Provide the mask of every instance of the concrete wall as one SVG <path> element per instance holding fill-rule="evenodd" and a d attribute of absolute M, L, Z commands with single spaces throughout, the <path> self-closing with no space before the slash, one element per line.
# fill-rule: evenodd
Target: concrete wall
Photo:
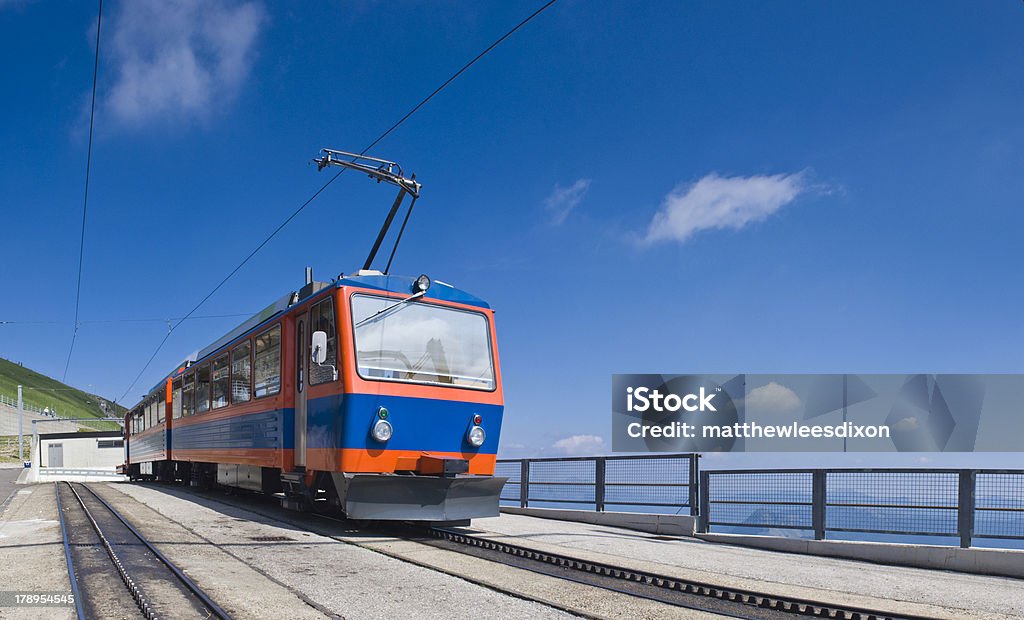
<path fill-rule="evenodd" d="M 1024 551 L 974 548 L 966 549 L 955 547 L 848 541 L 822 541 L 765 536 L 726 534 L 697 534 L 698 538 L 711 542 L 737 545 L 778 551 L 865 561 L 882 564 L 955 571 L 969 573 L 1024 578 Z"/>
<path fill-rule="evenodd" d="M 80 426 L 72 422 L 51 422 L 56 419 L 51 416 L 46 416 L 40 413 L 24 410 L 23 431 L 26 436 L 31 436 L 35 425 L 41 433 L 64 432 L 76 432 Z M 4 404 L 0 404 L 0 435 L 18 435 L 18 411 L 16 407 L 10 407 Z M 32 424 L 32 420 L 45 420 L 52 421 L 45 424 Z"/>
<path fill-rule="evenodd" d="M 60 467 L 67 469 L 74 469 L 115 470 L 117 466 L 124 462 L 124 452 L 123 447 L 109 448 L 98 448 L 99 441 L 110 441 L 118 438 L 110 437 L 99 438 L 95 437 L 84 437 L 82 438 L 63 438 L 57 439 L 41 438 L 39 442 L 39 466 L 44 467 L 50 467 L 49 458 L 49 445 L 54 444 L 61 444 L 63 448 L 63 463 Z"/>
<path fill-rule="evenodd" d="M 688 515 L 665 515 L 617 512 L 601 512 L 578 510 L 507 507 L 503 506 L 500 510 L 504 513 L 568 521 L 579 522 L 629 529 L 657 534 L 676 536 L 693 536 L 695 531 L 696 518 Z"/>

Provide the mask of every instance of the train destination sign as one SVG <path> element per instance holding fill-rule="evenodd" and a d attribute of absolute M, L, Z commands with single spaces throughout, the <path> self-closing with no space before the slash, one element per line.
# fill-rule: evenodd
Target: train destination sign
<path fill-rule="evenodd" d="M 612 422 L 613 450 L 617 452 L 809 451 L 920 452 L 1021 451 L 1020 443 L 1012 440 L 1024 430 L 1020 404 L 1024 389 L 1024 375 L 908 374 L 766 374 L 680 375 L 622 374 L 612 376 Z"/>

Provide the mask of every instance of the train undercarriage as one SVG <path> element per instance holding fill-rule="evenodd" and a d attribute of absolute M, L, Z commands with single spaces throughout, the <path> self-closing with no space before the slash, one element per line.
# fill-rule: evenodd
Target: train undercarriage
<path fill-rule="evenodd" d="M 285 473 L 279 468 L 234 464 L 221 464 L 178 461 L 158 461 L 129 465 L 127 471 L 130 480 L 145 480 L 186 484 L 192 487 L 206 489 L 215 487 L 238 488 L 278 496 L 284 508 L 301 511 L 311 510 L 315 507 L 337 508 L 350 519 L 443 522 L 465 522 L 473 518 L 498 516 L 498 500 L 506 478 L 466 474 L 457 459 L 435 475 L 424 475 L 413 472 L 394 473 L 308 472 L 300 468 Z"/>

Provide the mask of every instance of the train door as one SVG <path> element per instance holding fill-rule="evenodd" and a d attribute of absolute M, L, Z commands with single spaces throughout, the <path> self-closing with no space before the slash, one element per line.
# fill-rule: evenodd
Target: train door
<path fill-rule="evenodd" d="M 296 317 L 296 359 L 295 404 L 295 428 L 294 432 L 295 440 L 294 458 L 296 466 L 306 466 L 306 458 L 307 415 L 306 408 L 306 370 L 308 365 L 307 348 L 307 321 L 305 313 Z"/>

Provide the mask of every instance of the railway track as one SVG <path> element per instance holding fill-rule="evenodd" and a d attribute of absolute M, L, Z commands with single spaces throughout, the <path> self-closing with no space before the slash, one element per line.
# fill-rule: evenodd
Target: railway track
<path fill-rule="evenodd" d="M 452 528 L 382 525 L 358 527 L 361 531 L 370 531 L 424 543 L 513 567 L 602 589 L 656 601 L 670 605 L 730 617 L 754 620 L 792 620 L 796 618 L 825 618 L 837 620 L 936 620 L 932 617 L 830 603 L 724 586 L 587 560 L 568 555 L 548 552 L 485 538 Z M 317 534 L 327 536 L 348 544 L 360 544 L 312 526 L 306 520 L 288 514 L 260 511 L 246 501 L 244 508 L 266 517 L 284 521 Z M 315 511 L 312 516 L 351 528 L 354 522 Z M 369 546 L 374 551 L 406 561 L 413 561 Z M 230 503 L 209 494 L 200 494 L 205 498 L 222 503 Z"/>
<path fill-rule="evenodd" d="M 753 620 L 783 620 L 803 617 L 842 620 L 936 620 L 932 617 L 895 613 L 882 610 L 832 604 L 813 600 L 782 596 L 685 579 L 597 562 L 479 537 L 454 529 L 435 527 L 410 526 L 403 527 L 388 526 L 373 528 L 385 533 L 428 542 L 445 549 L 541 574 L 624 594 L 643 598 L 675 606 L 729 617 Z M 350 522 L 318 513 L 318 517 L 344 524 Z"/>
<path fill-rule="evenodd" d="M 150 620 L 166 618 L 216 618 L 230 620 L 230 615 L 213 601 L 186 575 L 157 549 L 112 506 L 85 484 L 62 482 L 55 485 L 67 566 L 79 620 L 114 617 L 124 618 L 141 616 Z"/>
<path fill-rule="evenodd" d="M 802 617 L 853 620 L 935 620 L 929 617 L 894 613 L 881 610 L 840 605 L 723 586 L 607 564 L 539 550 L 471 535 L 452 529 L 434 527 L 427 530 L 429 536 L 444 543 L 446 548 L 540 573 L 677 606 L 738 618 L 761 619 Z"/>

